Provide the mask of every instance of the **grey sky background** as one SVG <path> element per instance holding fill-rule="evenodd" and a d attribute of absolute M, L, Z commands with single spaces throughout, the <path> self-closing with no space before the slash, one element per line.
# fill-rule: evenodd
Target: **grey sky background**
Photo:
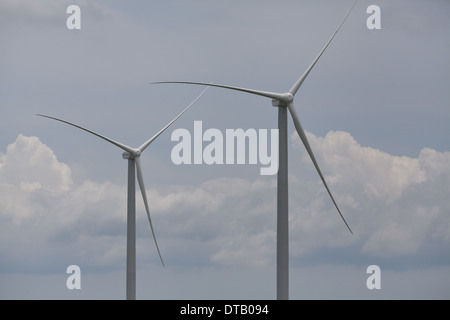
<path fill-rule="evenodd" d="M 152 81 L 177 80 L 213 82 L 276 92 L 287 91 L 313 60 L 339 24 L 354 1 L 106 1 L 0 0 L 0 299 L 121 299 L 125 297 L 126 203 L 126 163 L 121 156 L 121 150 L 87 133 L 51 120 L 37 117 L 36 113 L 50 114 L 76 123 L 131 146 L 139 146 L 172 119 L 201 92 L 202 87 L 175 85 L 149 85 Z M 290 224 L 290 295 L 294 299 L 450 299 L 450 163 L 449 126 L 450 40 L 448 36 L 450 5 L 447 0 L 377 1 L 359 1 L 349 18 L 296 95 L 296 107 L 321 168 L 354 234 L 350 235 L 335 210 L 289 120 Z M 176 143 L 170 139 L 173 130 L 184 127 L 193 133 L 194 120 L 201 120 L 205 129 L 272 129 L 277 127 L 277 111 L 268 99 L 212 88 L 182 117 L 147 149 L 142 156 L 144 177 L 157 236 L 167 267 L 161 268 L 141 199 L 137 196 L 137 298 L 142 299 L 275 299 L 276 176 L 259 176 L 260 165 L 173 165 L 169 154 Z M 66 268 L 73 263 L 81 266 L 82 290 L 66 289 Z M 66 29 L 66 8 L 72 3 L 81 7 L 81 30 Z M 367 6 L 374 4 L 381 7 L 381 31 L 366 28 Z M 382 290 L 368 290 L 366 268 L 373 264 L 380 265 Z"/>

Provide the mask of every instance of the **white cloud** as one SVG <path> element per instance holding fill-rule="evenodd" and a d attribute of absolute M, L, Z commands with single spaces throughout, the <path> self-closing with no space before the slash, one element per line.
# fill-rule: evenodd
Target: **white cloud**
<path fill-rule="evenodd" d="M 51 266 L 51 261 L 44 261 L 51 255 L 51 260 L 68 257 L 70 253 L 94 255 L 101 257 L 96 250 L 100 243 L 105 244 L 101 237 L 106 234 L 114 236 L 113 230 L 117 224 L 123 224 L 125 218 L 120 215 L 121 211 L 124 207 L 125 188 L 106 182 L 99 184 L 88 181 L 76 186 L 72 181 L 70 168 L 65 164 L 58 161 L 52 150 L 41 142 L 37 137 L 26 137 L 20 134 L 14 143 L 8 145 L 6 154 L 1 156 L 0 173 L 0 218 L 2 226 L 0 250 L 3 256 L 11 259 L 22 267 L 26 267 L 31 260 L 37 266 L 44 266 L 47 262 Z M 85 246 L 83 238 L 96 235 L 98 241 Z"/>
<path fill-rule="evenodd" d="M 400 198 L 402 194 L 409 186 L 424 182 L 426 178 L 426 174 L 421 167 L 418 159 L 394 156 L 376 149 L 360 146 L 348 132 L 336 132 L 332 131 L 322 138 L 309 134 L 312 144 L 316 146 L 313 150 L 316 150 L 317 156 L 321 158 L 323 164 L 332 175 L 328 179 L 331 184 L 337 184 L 363 191 L 365 195 L 364 199 L 382 200 L 383 202 L 392 203 Z"/>
<path fill-rule="evenodd" d="M 45 145 L 36 137 L 27 137 L 20 134 L 14 143 L 8 146 L 6 155 L 2 157 L 0 176 L 3 184 L 18 186 L 25 191 L 35 191 L 38 189 L 42 189 L 54 192 L 65 191 L 69 190 L 72 184 L 70 168 L 66 164 L 59 162 L 51 149 Z"/>
<path fill-rule="evenodd" d="M 34 205 L 31 201 L 33 197 L 32 195 L 41 191 L 53 194 L 59 194 L 69 191 L 72 185 L 71 174 L 68 166 L 58 161 L 52 150 L 40 142 L 37 137 L 26 137 L 20 134 L 15 142 L 7 147 L 7 153 L 0 158 L 0 176 L 2 195 L 0 199 L 2 207 L 2 214 L 6 215 L 10 215 L 14 223 L 19 223 L 23 219 L 28 218 L 33 215 Z"/>
<path fill-rule="evenodd" d="M 415 158 L 393 156 L 379 150 L 360 146 L 347 132 L 331 132 L 322 138 L 307 134 L 322 169 L 341 208 L 355 235 L 350 235 L 341 220 L 317 176 L 311 180 L 298 180 L 294 174 L 290 176 L 290 250 L 292 259 L 329 250 L 350 253 L 355 257 L 375 257 L 395 259 L 406 256 L 418 257 L 432 247 L 440 254 L 447 251 L 450 243 L 450 207 L 448 201 L 450 173 L 450 153 L 425 149 Z M 62 261 L 78 262 L 93 267 L 117 268 L 123 265 L 125 257 L 126 231 L 126 187 L 107 181 L 100 183 L 87 180 L 80 183 L 72 183 L 70 167 L 58 161 L 52 150 L 43 144 L 38 138 L 19 135 L 16 141 L 9 145 L 5 154 L 0 154 L 0 253 L 4 258 L 0 267 L 8 269 L 15 265 L 45 270 Z M 276 178 L 260 177 L 253 182 L 240 178 L 220 178 L 191 186 L 173 186 L 147 190 L 152 217 L 163 256 L 168 264 L 186 264 L 269 266 L 274 264 L 276 231 Z M 156 252 L 141 199 L 139 194 L 137 200 L 138 253 L 142 260 L 158 263 Z M 309 162 L 305 154 L 304 161 Z"/>
<path fill-rule="evenodd" d="M 308 133 L 308 137 L 322 169 L 327 176 L 330 186 L 343 210 L 360 243 L 362 252 L 388 258 L 394 255 L 411 255 L 425 250 L 430 241 L 436 241 L 448 249 L 450 230 L 450 219 L 448 215 L 450 207 L 447 196 L 450 190 L 450 152 L 440 152 L 427 148 L 423 149 L 417 158 L 394 156 L 380 150 L 359 145 L 349 133 L 331 131 L 324 138 Z M 297 148 L 301 143 L 294 133 L 292 137 Z M 306 153 L 303 161 L 310 162 Z M 327 194 L 323 193 L 322 198 L 327 198 Z M 310 205 L 309 210 L 315 210 Z"/>
<path fill-rule="evenodd" d="M 202 255 L 204 260 L 227 265 L 232 264 L 258 265 L 267 264 L 270 256 L 274 251 L 273 235 L 275 202 L 275 188 L 272 180 L 250 182 L 240 178 L 217 178 L 192 187 L 171 187 L 165 192 L 161 194 L 153 190 L 150 191 L 150 199 L 156 215 L 161 215 L 160 222 L 160 230 L 171 237 L 171 247 L 176 250 L 176 246 L 188 241 L 202 242 L 203 247 L 193 247 L 187 250 L 199 250 L 199 252 L 192 251 L 192 255 Z M 158 208 L 163 210 L 158 212 Z"/>

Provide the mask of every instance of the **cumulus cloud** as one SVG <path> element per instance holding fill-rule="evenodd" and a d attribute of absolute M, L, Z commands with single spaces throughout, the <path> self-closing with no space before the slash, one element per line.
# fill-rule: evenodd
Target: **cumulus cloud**
<path fill-rule="evenodd" d="M 419 256 L 431 250 L 439 255 L 448 251 L 450 240 L 450 225 L 448 196 L 450 189 L 450 152 L 439 152 L 425 147 L 416 158 L 393 156 L 380 150 L 360 146 L 349 133 L 341 132 L 329 132 L 324 138 L 308 133 L 311 144 L 332 191 L 355 235 L 351 236 L 333 206 L 318 177 L 299 180 L 293 173 L 290 177 L 290 250 L 292 259 L 331 250 L 359 257 L 377 257 L 394 259 Z M 100 183 L 88 180 L 77 183 L 72 182 L 70 167 L 58 160 L 53 151 L 37 138 L 19 135 L 0 157 L 0 238 L 1 270 L 35 268 L 46 271 L 52 264 L 77 263 L 94 267 L 123 268 L 126 251 L 126 186 L 107 181 Z M 258 176 L 254 181 L 238 178 L 217 178 L 197 185 L 154 188 L 147 190 L 152 217 L 163 256 L 168 264 L 245 265 L 253 267 L 273 265 L 275 260 L 276 222 L 276 178 Z M 140 195 L 137 195 L 137 242 L 140 259 L 157 265 L 158 259 Z M 311 162 L 305 152 L 303 161 Z M 294 134 L 294 146 L 300 146 Z"/>
<path fill-rule="evenodd" d="M 324 138 L 320 138 L 310 135 L 318 150 L 318 154 L 323 160 L 329 171 L 334 173 L 329 179 L 331 183 L 358 183 L 358 188 L 363 186 L 362 190 L 366 196 L 371 199 L 383 199 L 388 205 L 399 199 L 408 187 L 424 182 L 426 178 L 426 173 L 420 166 L 420 160 L 406 157 L 393 156 L 379 150 L 368 147 L 363 147 L 357 143 L 349 133 L 343 132 L 330 132 Z"/>
<path fill-rule="evenodd" d="M 20 134 L 16 141 L 8 146 L 6 155 L 2 155 L 0 159 L 0 177 L 2 193 L 3 214 L 10 214 L 14 222 L 18 223 L 23 219 L 30 216 L 33 211 L 31 204 L 27 200 L 31 194 L 41 191 L 57 194 L 70 190 L 72 184 L 71 173 L 68 166 L 58 161 L 52 150 L 40 142 L 37 137 L 26 137 Z"/>
<path fill-rule="evenodd" d="M 377 256 L 388 257 L 395 255 L 411 255 L 425 251 L 436 241 L 444 248 L 449 246 L 450 224 L 450 204 L 446 198 L 450 190 L 450 152 L 440 152 L 425 147 L 416 158 L 394 156 L 380 150 L 361 146 L 349 133 L 331 131 L 324 137 L 318 137 L 308 132 L 308 137 L 329 183 L 336 197 L 354 230 L 362 252 Z M 300 142 L 294 133 L 292 139 L 297 147 L 300 147 Z M 310 162 L 306 153 L 303 159 Z M 326 199 L 326 195 L 322 193 L 322 199 Z M 310 207 L 311 212 L 315 211 Z"/>
<path fill-rule="evenodd" d="M 253 266 L 267 263 L 274 252 L 275 245 L 273 231 L 275 219 L 275 196 L 276 188 L 273 179 L 267 180 L 248 181 L 240 178 L 220 178 L 208 181 L 196 186 L 183 187 L 179 186 L 171 187 L 161 193 L 150 189 L 150 199 L 157 215 L 161 215 L 160 222 L 160 227 L 168 237 L 167 241 L 172 244 L 170 249 L 178 253 L 177 245 L 186 248 L 191 254 L 208 263 L 212 262 L 226 265 L 241 264 Z M 190 248 L 185 247 L 185 241 L 190 243 Z M 158 208 L 163 210 L 158 212 Z"/>
<path fill-rule="evenodd" d="M 123 196 L 126 190 L 121 186 L 116 186 L 108 182 L 101 184 L 86 181 L 76 186 L 71 179 L 71 170 L 67 165 L 59 161 L 51 149 L 44 144 L 36 137 L 26 137 L 20 134 L 14 143 L 10 144 L 7 148 L 6 154 L 0 154 L 0 218 L 2 229 L 0 236 L 0 251 L 5 259 L 1 262 L 8 265 L 7 258 L 26 268 L 30 260 L 37 267 L 46 265 L 46 259 L 55 260 L 58 256 L 62 258 L 70 252 L 94 252 L 99 245 L 94 242 L 88 246 L 84 246 L 83 240 L 87 237 L 94 235 L 100 237 L 106 234 L 113 239 L 115 226 L 123 223 L 124 219 L 120 214 L 120 209 L 125 207 Z"/>
<path fill-rule="evenodd" d="M 72 182 L 70 167 L 58 161 L 53 151 L 36 137 L 26 137 L 20 134 L 15 142 L 9 145 L 5 154 L 0 154 L 0 216 L 2 229 L 0 250 L 6 258 L 18 264 L 46 267 L 50 255 L 53 262 L 57 259 L 81 261 L 92 266 L 121 266 L 125 258 L 126 230 L 126 187 L 109 182 L 98 183 L 88 180 L 77 183 Z M 243 260 L 247 264 L 260 264 L 273 249 L 270 245 L 255 251 L 267 237 L 258 234 L 271 234 L 270 225 L 266 224 L 267 216 L 273 213 L 274 197 L 267 197 L 275 191 L 273 181 L 265 182 L 260 181 L 250 182 L 243 179 L 220 178 L 195 186 L 174 186 L 160 190 L 153 189 L 147 190 L 151 212 L 163 253 L 169 260 L 179 260 L 178 254 L 183 255 L 187 252 L 201 261 L 233 264 Z M 148 258 L 156 253 L 142 201 L 138 194 L 137 205 L 138 251 Z M 234 237 L 245 240 L 247 233 L 254 239 L 244 248 Z M 14 247 L 10 245 L 13 238 Z M 244 259 L 251 254 L 252 258 Z"/>
<path fill-rule="evenodd" d="M 34 191 L 38 189 L 43 189 L 56 192 L 69 190 L 72 184 L 71 173 L 69 168 L 66 164 L 59 162 L 51 149 L 45 145 L 36 137 L 26 137 L 20 134 L 14 143 L 7 146 L 7 154 L 4 156 L 0 165 L 0 177 L 3 184 L 16 186 L 25 191 Z"/>

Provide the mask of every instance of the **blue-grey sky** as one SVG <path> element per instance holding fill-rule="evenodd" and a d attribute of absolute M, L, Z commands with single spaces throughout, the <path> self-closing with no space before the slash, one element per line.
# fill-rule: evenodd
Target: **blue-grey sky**
<path fill-rule="evenodd" d="M 34 115 L 39 112 L 69 120 L 131 146 L 137 147 L 158 131 L 200 93 L 202 87 L 175 85 L 149 85 L 153 81 L 176 80 L 212 82 L 278 92 L 287 91 L 321 50 L 351 6 L 354 0 L 326 1 L 154 1 L 0 0 L 0 299 L 123 299 L 125 295 L 126 215 L 126 164 L 117 148 L 80 130 Z M 444 0 L 359 1 L 344 25 L 296 95 L 296 108 L 321 168 L 354 234 L 350 235 L 340 219 L 289 120 L 290 296 L 294 299 L 450 299 L 450 140 L 450 90 L 449 2 Z M 143 152 L 142 163 L 150 209 L 166 268 L 160 266 L 141 198 L 137 196 L 137 298 L 142 299 L 275 299 L 276 176 L 260 176 L 260 165 L 174 165 L 171 160 L 171 132 L 180 127 L 193 132 L 194 121 L 199 120 L 205 129 L 276 129 L 277 111 L 268 99 L 211 87 L 193 107 Z M 66 289 L 66 268 L 74 263 L 81 267 L 82 290 Z M 81 30 L 68 30 L 66 8 L 73 3 L 81 7 Z M 381 30 L 369 30 L 366 25 L 368 6 L 377 4 L 381 10 Z M 381 268 L 381 290 L 367 289 L 367 267 L 375 264 Z"/>

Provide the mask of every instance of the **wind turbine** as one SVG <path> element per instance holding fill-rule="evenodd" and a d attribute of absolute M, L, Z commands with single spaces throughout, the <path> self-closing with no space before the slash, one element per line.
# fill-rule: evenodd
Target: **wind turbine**
<path fill-rule="evenodd" d="M 289 91 L 284 93 L 277 93 L 232 86 L 209 83 L 181 81 L 172 81 L 154 82 L 150 84 L 178 83 L 182 84 L 205 85 L 239 91 L 265 97 L 272 99 L 272 105 L 278 108 L 279 150 L 279 168 L 277 178 L 277 299 L 286 301 L 289 297 L 289 273 L 288 208 L 288 177 L 287 118 L 287 108 L 292 117 L 295 128 L 307 151 L 330 197 L 340 216 L 350 232 L 353 233 L 341 212 L 331 192 L 319 167 L 294 106 L 294 97 L 306 78 L 336 35 L 346 20 L 358 0 L 355 0 L 347 14 L 329 40 L 300 78 L 296 81 Z"/>
<path fill-rule="evenodd" d="M 142 171 L 140 157 L 143 151 L 160 135 L 188 109 L 199 99 L 208 88 L 207 87 L 181 112 L 170 122 L 147 141 L 137 148 L 133 148 L 99 134 L 95 132 L 70 122 L 50 116 L 41 114 L 36 115 L 44 117 L 62 122 L 83 130 L 107 141 L 126 151 L 122 155 L 123 159 L 128 159 L 128 179 L 127 202 L 127 236 L 126 291 L 126 296 L 127 300 L 136 300 L 136 220 L 135 215 L 136 211 L 135 180 L 135 167 L 137 172 L 137 177 L 150 226 L 159 257 L 163 266 L 165 267 L 160 251 L 154 230 L 150 214 L 145 188 Z"/>

